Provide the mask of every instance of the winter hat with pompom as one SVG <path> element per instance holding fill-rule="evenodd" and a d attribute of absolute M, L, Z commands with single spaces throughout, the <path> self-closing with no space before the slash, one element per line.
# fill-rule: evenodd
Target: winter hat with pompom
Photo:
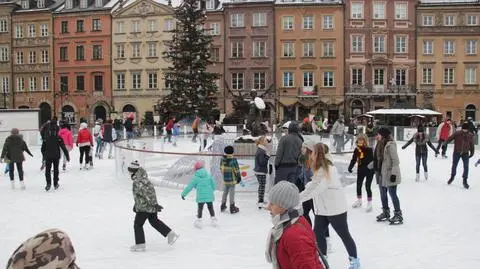
<path fill-rule="evenodd" d="M 204 163 L 201 161 L 197 161 L 194 165 L 194 169 L 195 171 L 200 169 L 204 167 Z"/>
<path fill-rule="evenodd" d="M 140 165 L 136 159 L 135 161 L 131 162 L 129 166 L 128 167 L 128 171 L 131 173 L 136 173 L 140 167 Z"/>
<path fill-rule="evenodd" d="M 277 205 L 287 210 L 296 208 L 300 203 L 299 189 L 294 184 L 287 181 L 280 181 L 272 187 L 269 193 L 269 203 Z"/>

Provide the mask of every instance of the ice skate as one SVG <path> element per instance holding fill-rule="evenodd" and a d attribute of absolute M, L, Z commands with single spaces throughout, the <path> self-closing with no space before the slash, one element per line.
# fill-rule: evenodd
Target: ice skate
<path fill-rule="evenodd" d="M 179 234 L 175 233 L 174 231 L 170 231 L 167 235 L 167 241 L 169 245 L 173 245 L 177 240 L 179 238 Z"/>
<path fill-rule="evenodd" d="M 25 190 L 26 188 L 26 187 L 24 183 L 24 181 L 20 181 L 21 190 Z"/>
<path fill-rule="evenodd" d="M 463 180 L 463 185 L 465 189 L 469 189 L 469 184 L 468 184 L 466 179 Z"/>
<path fill-rule="evenodd" d="M 258 202 L 257 205 L 258 209 L 266 209 L 267 203 L 265 202 Z"/>
<path fill-rule="evenodd" d="M 145 252 L 146 250 L 146 245 L 144 244 L 138 244 L 131 246 L 130 249 L 131 252 Z"/>
<path fill-rule="evenodd" d="M 67 170 L 66 169 L 66 163 L 63 163 L 62 168 L 63 171 Z"/>
<path fill-rule="evenodd" d="M 59 184 L 54 184 L 54 188 L 56 191 L 59 187 Z"/>
<path fill-rule="evenodd" d="M 49 183 L 45 188 L 46 191 L 49 191 L 51 189 L 51 185 Z"/>
<path fill-rule="evenodd" d="M 418 182 L 419 182 L 420 178 L 420 174 L 418 172 L 416 175 L 415 181 Z"/>
<path fill-rule="evenodd" d="M 239 212 L 239 208 L 234 205 L 236 204 L 231 204 L 230 207 L 230 212 L 231 214 L 235 214 Z"/>
<path fill-rule="evenodd" d="M 11 189 L 15 189 L 15 181 L 11 180 L 13 181 L 9 181 L 11 182 Z"/>
<path fill-rule="evenodd" d="M 390 212 L 389 209 L 383 209 L 383 212 L 379 215 L 376 217 L 377 221 L 378 222 L 382 222 L 388 220 L 389 220 L 390 216 Z"/>
<path fill-rule="evenodd" d="M 359 258 L 357 258 L 349 257 L 349 261 L 350 261 L 349 265 L 349 269 L 360 269 L 360 265 Z"/>
<path fill-rule="evenodd" d="M 216 217 L 211 217 L 211 224 L 213 227 L 217 227 L 218 223 L 217 225 L 217 221 Z"/>
<path fill-rule="evenodd" d="M 358 208 L 362 206 L 362 200 L 360 199 L 358 199 L 353 203 L 352 208 Z"/>
<path fill-rule="evenodd" d="M 332 245 L 330 237 L 326 237 L 327 249 L 327 253 L 332 253 L 333 251 Z"/>
<path fill-rule="evenodd" d="M 445 159 L 449 158 L 445 155 L 442 155 L 443 160 L 444 159 Z"/>
<path fill-rule="evenodd" d="M 88 168 L 93 169 L 93 162 L 90 162 L 90 166 L 89 164 L 90 167 Z"/>
<path fill-rule="evenodd" d="M 197 228 L 201 229 L 202 227 L 202 219 L 196 219 L 194 223 L 194 226 Z"/>
<path fill-rule="evenodd" d="M 394 215 L 390 220 L 389 218 L 390 225 L 396 225 L 403 224 L 403 219 L 402 212 L 400 211 L 396 211 L 395 210 Z"/>
<path fill-rule="evenodd" d="M 221 212 L 226 212 L 224 211 L 228 208 L 227 207 L 225 203 L 222 203 L 220 209 Z"/>
<path fill-rule="evenodd" d="M 449 185 L 454 181 L 454 177 L 452 177 L 448 180 L 447 184 Z"/>
<path fill-rule="evenodd" d="M 373 207 L 372 209 L 372 203 L 373 202 L 369 201 L 368 200 L 367 205 L 365 210 L 367 213 L 372 211 Z"/>
<path fill-rule="evenodd" d="M 428 172 L 424 172 L 424 176 L 425 180 L 428 180 Z"/>
<path fill-rule="evenodd" d="M 474 166 L 477 167 L 480 163 L 480 159 L 478 160 L 477 161 Z"/>

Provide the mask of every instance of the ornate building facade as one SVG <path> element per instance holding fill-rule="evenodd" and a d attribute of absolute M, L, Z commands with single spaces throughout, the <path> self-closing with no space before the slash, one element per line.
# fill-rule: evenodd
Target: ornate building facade
<path fill-rule="evenodd" d="M 12 103 L 12 92 L 13 74 L 12 70 L 13 64 L 11 54 L 12 56 L 12 13 L 15 9 L 20 7 L 15 4 L 11 2 L 0 2 L 0 93 L 2 94 L 0 102 L 0 107 L 5 108 L 13 108 Z"/>

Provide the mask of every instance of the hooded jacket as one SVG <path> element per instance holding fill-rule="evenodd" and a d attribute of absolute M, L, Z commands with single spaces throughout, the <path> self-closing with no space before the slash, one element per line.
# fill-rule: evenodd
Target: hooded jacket
<path fill-rule="evenodd" d="M 187 196 L 194 187 L 196 190 L 196 203 L 206 203 L 214 201 L 214 191 L 216 187 L 215 181 L 211 175 L 207 172 L 205 168 L 202 168 L 195 171 L 194 177 L 191 179 L 190 183 L 186 186 L 181 195 L 183 197 Z"/>
<path fill-rule="evenodd" d="M 23 152 L 27 152 L 30 156 L 33 156 L 31 152 L 29 150 L 25 142 L 21 136 L 17 134 L 12 134 L 6 138 L 1 155 L 2 159 L 6 157 L 8 158 L 10 162 L 17 163 L 23 162 L 25 160 Z"/>
<path fill-rule="evenodd" d="M 446 120 L 440 124 L 437 129 L 436 136 L 438 139 L 439 140 L 447 141 L 448 137 L 452 135 L 454 131 L 452 124 L 449 124 L 447 120 Z"/>
<path fill-rule="evenodd" d="M 234 155 L 224 155 L 220 163 L 220 170 L 222 171 L 224 184 L 227 185 L 235 185 L 241 181 L 241 177 L 239 165 L 237 159 L 232 156 Z"/>
<path fill-rule="evenodd" d="M 156 191 L 155 193 L 154 185 L 149 181 L 147 173 L 144 169 L 140 167 L 137 171 L 132 177 L 134 181 L 132 186 L 132 190 L 135 202 L 134 207 L 134 212 L 152 213 L 156 213 L 159 211 L 160 207 L 157 202 Z"/>
<path fill-rule="evenodd" d="M 416 146 L 415 149 L 415 155 L 426 155 L 428 154 L 428 150 L 427 145 L 436 153 L 437 153 L 437 151 L 433 144 L 431 142 L 428 135 L 427 134 L 423 132 L 421 133 L 417 132 L 403 147 L 402 145 L 402 149 L 404 149 L 414 142 Z"/>
<path fill-rule="evenodd" d="M 67 128 L 61 128 L 58 134 L 62 139 L 64 142 L 64 143 L 68 150 L 71 150 L 73 147 L 73 136 L 71 131 Z"/>
<path fill-rule="evenodd" d="M 275 159 L 275 166 L 294 166 L 298 165 L 298 159 L 301 153 L 301 149 L 303 142 L 303 137 L 299 133 L 299 127 L 298 122 L 292 121 L 288 128 L 288 135 L 283 136 L 280 140 L 278 146 Z"/>
<path fill-rule="evenodd" d="M 87 127 L 88 127 L 86 123 L 82 123 L 81 125 L 80 123 L 80 130 L 77 135 L 77 139 L 76 143 L 78 147 L 89 146 L 93 146 L 93 139 L 91 134 Z"/>

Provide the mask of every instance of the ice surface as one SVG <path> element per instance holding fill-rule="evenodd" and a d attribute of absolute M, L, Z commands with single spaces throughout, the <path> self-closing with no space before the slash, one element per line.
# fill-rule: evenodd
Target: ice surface
<path fill-rule="evenodd" d="M 202 230 L 193 227 L 196 209 L 194 191 L 184 202 L 180 197 L 180 189 L 157 188 L 158 201 L 166 208 L 158 216 L 182 236 L 171 248 L 164 239 L 146 223 L 145 228 L 148 251 L 144 253 L 131 253 L 128 248 L 134 243 L 131 181 L 116 179 L 113 160 L 95 160 L 95 169 L 87 171 L 79 171 L 77 148 L 73 153 L 67 172 L 60 174 L 60 189 L 46 193 L 43 189 L 45 184 L 44 177 L 40 172 L 40 148 L 32 148 L 35 158 L 26 157 L 25 172 L 26 191 L 11 189 L 6 175 L 0 182 L 0 206 L 2 214 L 0 221 L 0 266 L 4 266 L 10 255 L 23 240 L 45 229 L 56 227 L 64 230 L 72 237 L 80 267 L 89 269 L 174 268 L 216 269 L 235 268 L 249 269 L 272 268 L 265 262 L 264 253 L 265 241 L 271 224 L 269 213 L 256 210 L 256 193 L 239 193 L 236 200 L 241 212 L 237 215 L 219 213 L 219 201 L 221 194 L 217 192 L 215 206 L 219 226 L 215 228 L 205 225 Z M 374 220 L 381 209 L 377 188 L 374 183 L 374 211 L 366 214 L 363 209 L 349 209 L 349 225 L 357 246 L 363 269 L 419 268 L 480 268 L 480 259 L 476 246 L 480 239 L 480 232 L 478 228 L 480 196 L 479 169 L 472 166 L 480 152 L 471 161 L 470 180 L 471 190 L 464 190 L 459 175 L 451 186 L 446 186 L 452 159 L 436 159 L 429 153 L 430 180 L 415 183 L 414 156 L 414 146 L 399 151 L 403 181 L 398 191 L 405 220 L 404 225 L 392 227 Z M 329 261 L 333 269 L 347 268 L 347 254 L 338 236 L 332 231 L 333 253 L 329 253 Z M 345 189 L 349 204 L 356 199 L 355 188 L 351 185 Z M 208 224 L 208 215 L 205 209 L 203 223 Z M 458 174 L 463 170 L 460 163 Z M 451 155 L 451 145 L 447 154 Z M 349 154 L 344 159 L 351 159 Z"/>

